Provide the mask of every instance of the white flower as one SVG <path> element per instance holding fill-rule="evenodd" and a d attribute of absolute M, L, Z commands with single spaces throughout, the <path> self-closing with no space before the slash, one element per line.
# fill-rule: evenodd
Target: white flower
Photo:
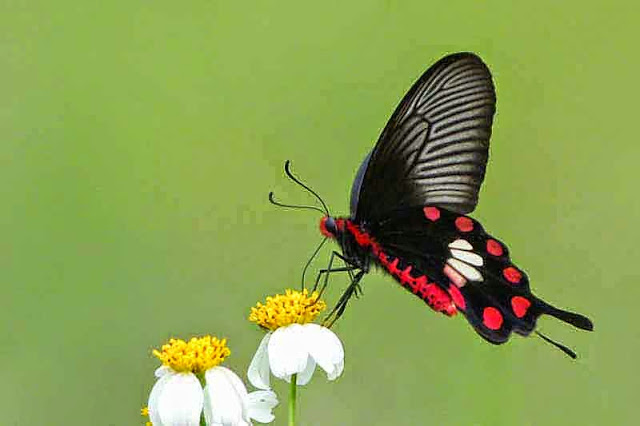
<path fill-rule="evenodd" d="M 344 350 L 342 344 L 337 335 L 327 328 L 313 323 L 300 324 L 296 323 L 280 327 L 264 336 L 252 360 L 248 370 L 249 381 L 258 389 L 270 389 L 269 371 L 278 378 L 283 379 L 289 382 L 294 374 L 298 374 L 296 382 L 299 385 L 306 385 L 310 380 L 317 364 L 326 372 L 328 380 L 334 380 L 341 375 L 344 368 Z"/>
<path fill-rule="evenodd" d="M 250 418 L 262 423 L 269 423 L 275 419 L 272 410 L 278 403 L 275 393 L 269 390 L 264 390 L 248 393 L 244 384 L 236 374 L 224 367 L 215 367 L 205 373 L 206 386 L 204 392 L 205 396 L 204 409 L 205 419 L 208 425 L 222 426 L 233 425 L 251 425 Z"/>
<path fill-rule="evenodd" d="M 193 338 L 188 343 L 178 339 L 173 339 L 159 351 L 154 351 L 155 355 L 162 360 L 164 365 L 156 370 L 155 374 L 158 379 L 149 396 L 148 407 L 149 418 L 153 426 L 199 426 L 202 412 L 208 426 L 250 426 L 252 419 L 262 423 L 268 423 L 275 419 L 271 411 L 278 403 L 276 396 L 271 390 L 263 390 L 249 393 L 240 378 L 230 369 L 217 365 L 230 353 L 226 346 L 226 342 L 207 336 L 199 339 Z M 204 389 L 195 373 L 203 374 L 205 385 Z"/>

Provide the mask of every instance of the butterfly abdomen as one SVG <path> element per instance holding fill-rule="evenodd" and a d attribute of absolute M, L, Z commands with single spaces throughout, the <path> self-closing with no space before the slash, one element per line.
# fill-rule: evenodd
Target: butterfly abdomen
<path fill-rule="evenodd" d="M 344 224 L 344 229 L 361 251 L 362 255 L 369 257 L 372 261 L 393 277 L 400 285 L 420 298 L 434 310 L 452 316 L 456 314 L 457 310 L 449 294 L 440 287 L 425 274 L 404 259 L 388 254 L 371 235 L 351 220 L 345 219 Z"/>

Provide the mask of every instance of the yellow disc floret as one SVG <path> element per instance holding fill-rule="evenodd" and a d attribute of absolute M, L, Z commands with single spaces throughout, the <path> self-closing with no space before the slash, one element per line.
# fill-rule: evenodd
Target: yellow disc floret
<path fill-rule="evenodd" d="M 146 406 L 141 409 L 141 415 L 148 418 L 149 417 L 149 413 L 148 406 L 147 408 Z M 152 426 L 152 422 L 148 421 L 146 421 L 145 426 Z"/>
<path fill-rule="evenodd" d="M 209 369 L 218 365 L 231 353 L 229 348 L 226 345 L 226 339 L 219 340 L 218 338 L 210 336 L 206 336 L 198 338 L 193 338 L 186 342 L 181 339 L 170 339 L 168 343 L 163 345 L 160 351 L 154 349 L 153 354 L 161 360 L 163 364 L 178 372 L 191 372 L 195 374 L 199 374 L 203 373 Z"/>
<path fill-rule="evenodd" d="M 310 296 L 306 289 L 301 292 L 294 290 L 287 289 L 284 295 L 278 294 L 274 296 L 267 297 L 265 304 L 258 302 L 256 306 L 251 308 L 251 312 L 248 319 L 267 329 L 272 330 L 295 323 L 304 324 L 312 322 L 326 307 L 325 301 L 319 300 L 319 296 L 318 292 L 313 292 Z"/>

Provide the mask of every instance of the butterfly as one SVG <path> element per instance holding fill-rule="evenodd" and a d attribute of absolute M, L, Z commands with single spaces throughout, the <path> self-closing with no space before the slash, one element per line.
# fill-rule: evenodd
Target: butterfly
<path fill-rule="evenodd" d="M 324 215 L 320 221 L 320 231 L 324 236 L 337 242 L 341 250 L 333 252 L 328 267 L 318 274 L 314 290 L 324 274 L 324 287 L 331 272 L 347 271 L 352 280 L 330 315 L 329 325 L 341 316 L 352 296 L 359 293 L 361 280 L 375 265 L 388 273 L 401 285 L 436 311 L 451 316 L 461 313 L 481 337 L 494 345 L 507 342 L 513 332 L 526 337 L 535 330 L 538 317 L 547 314 L 584 330 L 593 330 L 593 323 L 584 316 L 557 308 L 532 294 L 527 274 L 512 262 L 506 245 L 486 232 L 480 223 L 467 215 L 475 209 L 487 162 L 496 98 L 491 73 L 481 59 L 473 53 L 455 53 L 441 59 L 425 71 L 400 102 L 374 147 L 359 167 L 351 191 L 349 217 L 332 217 L 320 197 L 290 173 L 288 162 L 285 168 L 289 176 L 317 196 L 324 207 Z M 575 358 L 574 351 L 536 331 L 545 340 Z M 335 257 L 345 262 L 345 267 L 332 267 Z"/>

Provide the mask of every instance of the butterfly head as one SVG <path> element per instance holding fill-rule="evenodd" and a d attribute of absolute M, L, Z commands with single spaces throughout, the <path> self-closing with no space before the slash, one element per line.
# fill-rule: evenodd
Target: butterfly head
<path fill-rule="evenodd" d="M 332 238 L 336 238 L 338 231 L 338 227 L 336 221 L 333 217 L 327 215 L 321 218 L 319 225 L 321 234 L 327 237 Z"/>

